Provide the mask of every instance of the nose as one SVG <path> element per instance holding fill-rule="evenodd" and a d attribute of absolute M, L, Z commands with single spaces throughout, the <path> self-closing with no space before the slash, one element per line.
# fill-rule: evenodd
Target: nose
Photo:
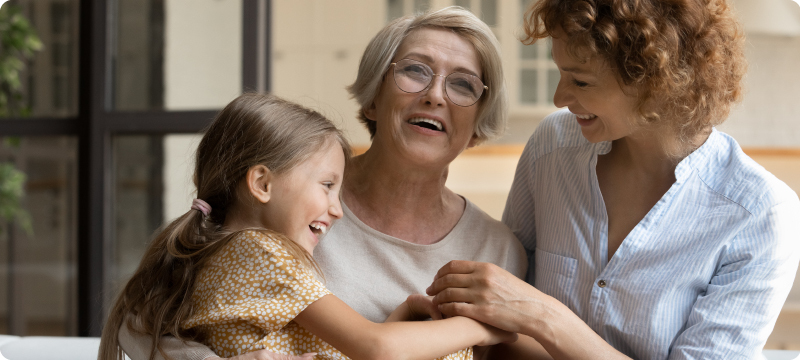
<path fill-rule="evenodd" d="M 328 210 L 328 214 L 335 220 L 341 219 L 343 215 L 343 211 L 342 209 L 340 200 L 338 196 L 334 196 L 331 202 Z"/>
<path fill-rule="evenodd" d="M 443 106 L 445 103 L 445 76 L 437 74 L 434 74 L 430 84 L 424 95 L 426 103 L 437 106 Z"/>
<path fill-rule="evenodd" d="M 565 79 L 562 76 L 559 81 L 555 92 L 553 98 L 554 105 L 559 108 L 568 106 L 570 104 L 574 101 L 574 97 L 568 88 L 569 85 Z"/>

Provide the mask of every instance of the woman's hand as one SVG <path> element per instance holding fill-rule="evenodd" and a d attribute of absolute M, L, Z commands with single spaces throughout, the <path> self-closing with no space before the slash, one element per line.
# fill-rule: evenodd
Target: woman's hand
<path fill-rule="evenodd" d="M 554 359 L 631 359 L 612 347 L 588 326 L 567 307 L 555 299 L 541 292 L 513 275 L 493 264 L 464 261 L 451 261 L 440 269 L 427 293 L 434 296 L 433 303 L 438 305 L 443 314 L 449 316 L 458 315 L 468 317 L 510 332 L 528 335 L 537 341 L 536 347 L 543 347 Z"/>
<path fill-rule="evenodd" d="M 523 326 L 529 326 L 533 320 L 538 318 L 540 313 L 552 307 L 556 301 L 495 264 L 455 260 L 448 263 L 439 270 L 431 286 L 427 289 L 427 293 L 434 296 L 433 303 L 437 305 L 440 311 L 447 316 L 465 316 L 514 333 L 525 333 Z"/>
<path fill-rule="evenodd" d="M 299 356 L 280 354 L 275 353 L 265 349 L 247 353 L 229 358 L 209 357 L 203 360 L 312 360 L 317 353 L 307 353 Z"/>

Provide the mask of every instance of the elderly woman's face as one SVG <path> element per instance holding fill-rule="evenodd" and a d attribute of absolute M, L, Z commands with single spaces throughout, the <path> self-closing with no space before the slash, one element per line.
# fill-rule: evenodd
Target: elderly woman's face
<path fill-rule="evenodd" d="M 476 141 L 474 134 L 474 127 L 479 104 L 474 104 L 466 107 L 455 104 L 445 92 L 445 77 L 455 72 L 470 74 L 481 78 L 482 74 L 478 55 L 471 43 L 460 36 L 448 30 L 428 28 L 423 28 L 411 32 L 399 47 L 391 62 L 396 63 L 404 59 L 409 59 L 429 66 L 433 73 L 443 76 L 434 76 L 428 88 L 416 93 L 405 92 L 398 87 L 394 77 L 395 66 L 390 66 L 372 106 L 363 113 L 370 119 L 376 121 L 376 132 L 373 143 L 390 149 L 403 158 L 426 165 L 447 165 L 461 152 Z"/>
<path fill-rule="evenodd" d="M 562 38 L 553 38 L 552 47 L 552 55 L 561 75 L 554 98 L 554 104 L 558 107 L 567 107 L 576 117 L 576 121 L 580 124 L 583 136 L 591 142 L 612 141 L 630 135 L 636 131 L 638 122 L 635 107 L 636 99 L 631 88 L 624 92 L 617 79 L 618 75 L 610 66 L 603 61 L 594 58 L 583 61 L 575 58 L 568 52 L 566 41 Z"/>

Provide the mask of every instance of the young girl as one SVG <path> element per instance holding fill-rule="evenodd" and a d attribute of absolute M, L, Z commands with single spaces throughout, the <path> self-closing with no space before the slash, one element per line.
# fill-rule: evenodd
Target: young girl
<path fill-rule="evenodd" d="M 430 359 L 450 353 L 447 359 L 472 359 L 471 346 L 514 340 L 517 336 L 462 317 L 426 322 L 387 322 L 411 319 L 426 311 L 426 298 L 412 296 L 381 324 L 372 323 L 361 316 L 328 291 L 315 275 L 320 275 L 311 255 L 320 238 L 342 214 L 339 193 L 349 149 L 347 142 L 331 122 L 318 113 L 269 95 L 245 94 L 231 102 L 210 125 L 197 150 L 194 180 L 198 195 L 189 212 L 169 224 L 151 243 L 138 269 L 120 295 L 108 318 L 101 340 L 99 359 L 123 359 L 118 340 L 120 326 L 124 324 L 133 331 L 150 336 L 152 340 L 151 360 L 155 357 L 160 338 L 168 334 L 184 340 L 200 340 L 222 356 L 228 357 L 259 349 L 294 355 L 317 353 L 317 359 L 379 358 Z"/>

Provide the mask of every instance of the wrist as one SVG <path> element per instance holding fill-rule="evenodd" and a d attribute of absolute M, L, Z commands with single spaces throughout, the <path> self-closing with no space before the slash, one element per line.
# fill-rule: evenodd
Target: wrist
<path fill-rule="evenodd" d="M 544 346 L 556 343 L 558 338 L 559 326 L 564 324 L 569 317 L 574 315 L 571 310 L 554 298 L 548 296 L 540 303 L 535 305 L 531 311 L 527 312 L 529 321 L 525 321 L 520 333 L 530 336 Z"/>

